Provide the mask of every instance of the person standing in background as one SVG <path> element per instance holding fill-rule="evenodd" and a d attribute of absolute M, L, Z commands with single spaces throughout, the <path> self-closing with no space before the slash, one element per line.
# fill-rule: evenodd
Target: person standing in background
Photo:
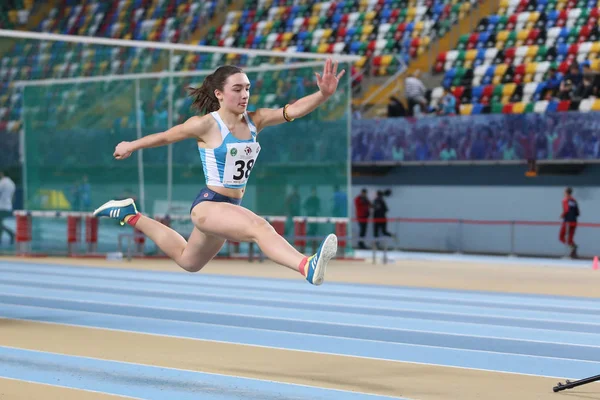
<path fill-rule="evenodd" d="M 358 196 L 354 199 L 356 214 L 356 218 L 358 219 L 359 229 L 359 237 L 360 237 L 358 245 L 359 249 L 367 249 L 363 239 L 366 235 L 368 224 L 368 220 L 370 213 L 371 203 L 367 196 L 367 189 L 364 188 Z"/>
<path fill-rule="evenodd" d="M 4 225 L 4 219 L 12 216 L 13 206 L 13 198 L 16 186 L 10 177 L 5 176 L 4 172 L 0 170 L 0 244 L 5 231 L 10 239 L 10 244 L 14 244 L 15 236 L 14 232 Z"/>
<path fill-rule="evenodd" d="M 348 205 L 347 202 L 347 197 L 345 192 L 341 190 L 339 185 L 334 186 L 333 202 L 332 215 L 335 217 L 348 217 L 347 212 Z"/>
<path fill-rule="evenodd" d="M 304 202 L 305 216 L 310 217 L 314 217 L 319 216 L 321 209 L 320 199 L 317 194 L 317 188 L 313 186 L 311 189 L 311 194 Z M 307 236 L 315 237 L 318 235 L 319 225 L 317 222 L 307 223 Z"/>
<path fill-rule="evenodd" d="M 387 231 L 387 213 L 389 210 L 387 205 L 384 199 L 384 191 L 377 191 L 377 195 L 373 203 L 374 217 L 375 220 L 374 225 L 374 237 L 377 238 L 379 237 L 380 233 L 384 236 L 390 237 L 393 235 Z M 378 241 L 377 245 L 380 249 L 381 247 Z"/>
<path fill-rule="evenodd" d="M 561 217 L 563 220 L 560 231 L 559 240 L 563 243 L 567 244 L 571 249 L 570 258 L 577 258 L 577 246 L 574 242 L 574 236 L 577 225 L 577 219 L 580 214 L 578 204 L 574 197 L 572 195 L 573 191 L 571 187 L 567 187 L 565 191 L 565 195 L 562 201 L 562 207 L 563 211 Z"/>

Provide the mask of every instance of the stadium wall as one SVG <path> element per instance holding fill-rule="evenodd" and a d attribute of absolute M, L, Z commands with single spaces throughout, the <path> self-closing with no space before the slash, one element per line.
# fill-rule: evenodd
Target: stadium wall
<path fill-rule="evenodd" d="M 578 175 L 525 177 L 526 166 L 522 165 L 506 166 L 419 166 L 396 167 L 383 176 L 354 174 L 352 198 L 357 195 L 363 187 L 368 189 L 370 198 L 374 197 L 377 190 L 391 189 L 392 195 L 386 198 L 389 209 L 388 216 L 406 218 L 474 220 L 491 221 L 537 221 L 560 222 L 561 204 L 564 188 L 571 185 L 581 210 L 580 222 L 600 223 L 600 214 L 596 210 L 600 197 L 600 165 L 589 165 Z M 401 222 L 390 224 L 390 231 L 398 233 L 400 246 L 407 249 L 450 252 L 459 251 L 482 253 L 516 253 L 526 255 L 544 255 L 559 256 L 565 254 L 565 248 L 558 240 L 559 226 L 517 224 L 512 229 L 510 224 L 501 225 L 488 223 L 476 224 L 439 223 Z M 575 237 L 582 255 L 594 255 L 600 236 L 600 228 L 579 227 Z M 358 234 L 358 226 L 353 226 L 354 235 Z"/>

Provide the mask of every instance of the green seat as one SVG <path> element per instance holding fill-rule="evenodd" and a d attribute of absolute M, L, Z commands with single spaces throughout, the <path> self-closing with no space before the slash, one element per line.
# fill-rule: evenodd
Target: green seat
<path fill-rule="evenodd" d="M 467 47 L 468 42 L 470 35 L 468 34 L 464 34 L 460 36 L 458 43 L 456 47 L 456 50 L 465 50 Z"/>
<path fill-rule="evenodd" d="M 528 103 L 525 108 L 525 113 L 530 113 L 534 112 L 534 103 Z"/>
<path fill-rule="evenodd" d="M 503 104 L 498 102 L 493 102 L 491 105 L 491 113 L 494 114 L 501 114 L 503 109 Z"/>
<path fill-rule="evenodd" d="M 503 15 L 501 16 L 500 17 L 498 23 L 496 26 L 496 32 L 503 30 L 505 30 L 506 26 L 508 22 L 508 16 L 504 15 Z"/>
<path fill-rule="evenodd" d="M 548 50 L 546 46 L 545 45 L 541 45 L 538 49 L 538 53 L 536 54 L 535 61 L 544 61 L 546 58 Z"/>

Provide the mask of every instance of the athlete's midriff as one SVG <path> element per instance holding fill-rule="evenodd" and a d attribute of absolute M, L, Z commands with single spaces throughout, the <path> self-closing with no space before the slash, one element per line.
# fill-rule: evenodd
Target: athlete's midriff
<path fill-rule="evenodd" d="M 215 186 L 211 185 L 207 185 L 207 187 L 215 192 L 225 196 L 238 199 L 243 197 L 243 196 L 245 192 L 245 188 L 228 188 Z"/>

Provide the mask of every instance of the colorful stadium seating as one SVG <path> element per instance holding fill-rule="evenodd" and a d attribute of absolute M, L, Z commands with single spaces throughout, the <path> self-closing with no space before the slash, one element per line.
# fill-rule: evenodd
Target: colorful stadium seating
<path fill-rule="evenodd" d="M 224 25 L 210 31 L 208 35 L 200 44 L 288 51 L 340 54 L 357 54 L 363 57 L 355 66 L 362 68 L 371 60 L 369 67 L 373 75 L 390 75 L 398 70 L 399 58 L 408 64 L 411 59 L 425 51 L 433 38 L 444 35 L 456 21 L 463 17 L 479 0 L 461 1 L 453 0 L 349 0 L 320 2 L 295 0 L 247 0 L 244 10 L 230 12 Z"/>
<path fill-rule="evenodd" d="M 460 113 L 466 115 L 482 112 L 501 113 L 543 112 L 577 110 L 590 111 L 589 101 L 582 102 L 564 101 L 545 101 L 542 97 L 547 84 L 547 74 L 550 68 L 557 68 L 559 80 L 566 75 L 572 63 L 578 63 L 581 69 L 585 61 L 589 59 L 589 68 L 593 71 L 600 71 L 600 31 L 599 26 L 600 2 L 596 0 L 502 0 L 497 14 L 481 19 L 475 31 L 470 34 L 461 36 L 455 49 L 438 55 L 434 68 L 434 73 L 444 73 L 443 86 L 453 87 L 452 92 L 460 103 Z M 442 94 L 441 87 L 433 90 L 431 106 L 436 107 Z"/>
<path fill-rule="evenodd" d="M 77 0 L 60 0 L 38 27 L 38 31 L 55 33 L 143 40 L 177 42 L 187 40 L 191 33 L 198 28 L 202 15 L 211 17 L 219 0 L 213 0 L 200 3 L 183 0 L 124 0 L 112 2 L 95 1 L 82 4 Z M 58 42 L 18 41 L 10 53 L 5 53 L 0 62 L 0 129 L 18 130 L 21 125 L 21 94 L 19 89 L 14 87 L 13 80 L 23 80 L 147 72 L 158 65 L 169 66 L 156 62 L 164 52 L 154 51 L 142 51 L 134 49 L 76 45 Z M 197 56 L 178 57 L 177 69 L 195 69 L 202 66 Z M 72 94 L 65 94 L 64 101 L 75 101 L 84 94 L 83 90 L 74 90 Z M 31 7 L 33 1 L 25 2 Z"/>

